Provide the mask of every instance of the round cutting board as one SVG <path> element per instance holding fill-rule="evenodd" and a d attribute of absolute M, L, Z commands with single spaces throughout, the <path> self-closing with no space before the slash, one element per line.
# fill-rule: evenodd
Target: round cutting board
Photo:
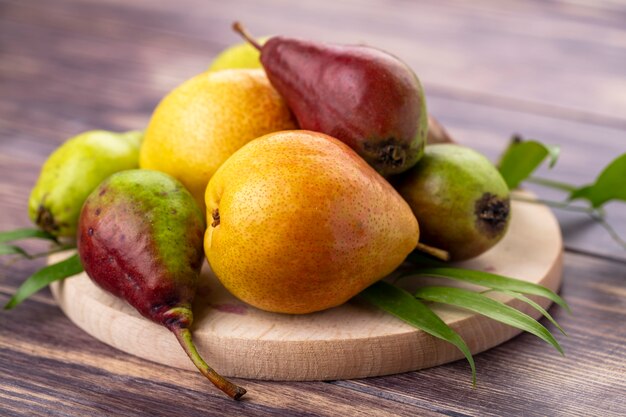
<path fill-rule="evenodd" d="M 227 292 L 205 266 L 202 283 L 194 306 L 195 322 L 193 330 L 195 342 L 202 356 L 220 373 L 226 376 L 270 380 L 332 380 L 384 375 L 420 369 L 460 359 L 464 356 L 453 346 L 414 328 L 357 298 L 341 306 L 321 312 L 304 315 L 288 315 L 264 312 L 241 302 Z M 171 333 L 164 328 L 142 317 L 129 305 L 99 289 L 84 273 L 52 285 L 53 295 L 65 314 L 78 326 L 98 339 L 122 351 L 167 365 L 191 370 L 195 369 Z M 497 273 L 543 285 L 556 291 L 561 283 L 562 243 L 558 223 L 549 209 L 532 203 L 514 202 L 510 230 L 501 242 L 479 258 L 460 264 L 465 267 Z M 434 309 L 467 343 L 473 353 L 478 353 L 508 340 L 520 332 L 483 316 L 448 306 L 435 305 Z M 541 314 L 511 297 L 499 295 L 499 299 L 537 318 Z M 550 305 L 546 299 L 532 297 L 544 307 Z M 449 281 L 443 285 L 459 285 Z"/>

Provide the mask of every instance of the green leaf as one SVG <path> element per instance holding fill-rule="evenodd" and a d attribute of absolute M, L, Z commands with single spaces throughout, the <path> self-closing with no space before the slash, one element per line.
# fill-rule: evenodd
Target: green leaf
<path fill-rule="evenodd" d="M 448 278 L 466 282 L 481 286 L 498 290 L 507 290 L 527 294 L 537 295 L 547 298 L 561 306 L 569 312 L 572 312 L 566 302 L 558 295 L 546 287 L 525 281 L 482 271 L 450 267 L 434 267 L 432 268 L 420 268 L 405 272 L 403 277 L 412 276 L 423 276 Z"/>
<path fill-rule="evenodd" d="M 555 164 L 558 158 L 560 152 L 559 147 L 551 145 L 547 145 L 535 140 L 527 140 L 523 141 L 517 140 L 513 140 L 503 154 L 497 168 L 510 189 L 514 189 L 523 181 L 530 176 L 547 157 L 550 157 L 549 167 L 552 168 Z"/>
<path fill-rule="evenodd" d="M 52 241 L 57 242 L 57 238 L 53 235 L 47 232 L 43 231 L 39 229 L 25 228 L 15 230 L 0 232 L 0 243 L 29 238 L 47 239 Z"/>
<path fill-rule="evenodd" d="M 438 266 L 443 266 L 450 265 L 446 263 L 422 252 L 417 250 L 415 250 L 407 256 L 406 261 L 417 265 L 426 267 L 427 266 L 437 267 Z"/>
<path fill-rule="evenodd" d="M 534 308 L 538 311 L 558 329 L 562 334 L 567 336 L 567 334 L 564 330 L 556 321 L 545 309 L 535 302 L 522 294 L 513 291 L 503 290 L 497 291 L 510 296 L 511 296 L 530 305 L 530 306 Z"/>
<path fill-rule="evenodd" d="M 23 249 L 17 246 L 13 245 L 0 244 L 0 255 L 7 255 L 12 254 L 19 255 L 23 256 L 30 259 L 30 255 Z"/>
<path fill-rule="evenodd" d="M 416 297 L 430 301 L 457 306 L 483 315 L 503 323 L 530 333 L 540 338 L 550 344 L 563 355 L 563 350 L 557 341 L 549 331 L 542 325 L 531 317 L 503 303 L 476 292 L 460 288 L 448 287 L 433 287 L 421 287 L 415 294 Z"/>
<path fill-rule="evenodd" d="M 408 292 L 398 287 L 383 281 L 379 281 L 366 289 L 360 293 L 361 297 L 385 311 L 413 326 L 424 331 L 429 334 L 453 344 L 463 353 L 470 365 L 472 372 L 472 379 L 474 386 L 476 382 L 476 373 L 474 360 L 468 347 L 461 337 L 436 315 L 432 310 L 415 298 Z"/>
<path fill-rule="evenodd" d="M 51 283 L 82 272 L 83 268 L 78 255 L 76 254 L 58 263 L 47 266 L 38 271 L 31 276 L 22 284 L 14 295 L 4 307 L 6 309 L 11 309 L 18 305 L 30 296 Z"/>
<path fill-rule="evenodd" d="M 579 199 L 585 199 L 589 201 L 594 208 L 598 208 L 607 202 L 613 200 L 617 200 L 626 201 L 626 152 L 611 162 L 600 174 L 594 183 L 589 185 L 578 188 L 571 193 L 569 197 L 570 200 Z"/>

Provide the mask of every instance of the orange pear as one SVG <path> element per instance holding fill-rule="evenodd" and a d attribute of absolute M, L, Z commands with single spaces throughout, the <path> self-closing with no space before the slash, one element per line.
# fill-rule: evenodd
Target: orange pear
<path fill-rule="evenodd" d="M 342 304 L 365 288 L 392 272 L 416 246 L 419 236 L 418 224 L 410 208 L 393 187 L 349 147 L 339 140 L 320 133 L 302 130 L 271 133 L 254 140 L 233 154 L 217 171 L 208 184 L 205 197 L 209 225 L 205 237 L 205 254 L 215 274 L 231 293 L 247 303 L 266 311 L 299 314 L 322 310 Z"/>

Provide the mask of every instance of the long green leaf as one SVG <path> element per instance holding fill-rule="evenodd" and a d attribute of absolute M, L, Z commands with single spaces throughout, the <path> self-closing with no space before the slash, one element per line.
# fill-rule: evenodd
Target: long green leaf
<path fill-rule="evenodd" d="M 76 254 L 56 264 L 46 266 L 32 275 L 22 284 L 14 295 L 4 307 L 6 309 L 11 309 L 18 305 L 30 296 L 51 283 L 82 272 L 83 268 L 78 255 Z"/>
<path fill-rule="evenodd" d="M 17 229 L 8 231 L 0 232 L 0 243 L 30 238 L 44 239 L 53 241 L 57 243 L 57 238 L 53 235 L 40 229 L 26 228 Z"/>
<path fill-rule="evenodd" d="M 420 251 L 415 250 L 407 256 L 406 261 L 423 267 L 432 267 L 443 266 L 450 265 L 429 255 L 427 255 Z"/>
<path fill-rule="evenodd" d="M 460 288 L 450 287 L 423 287 L 416 291 L 415 296 L 422 299 L 435 302 L 457 306 L 486 316 L 493 319 L 535 335 L 550 344 L 562 354 L 563 350 L 557 341 L 549 331 L 542 325 L 531 317 L 503 303 L 476 292 Z"/>
<path fill-rule="evenodd" d="M 593 184 L 581 187 L 573 191 L 570 195 L 570 200 L 577 199 L 585 199 L 589 201 L 595 209 L 611 200 L 617 200 L 626 201 L 626 152 L 611 162 L 600 174 Z"/>
<path fill-rule="evenodd" d="M 0 255 L 19 255 L 23 256 L 30 259 L 30 255 L 23 249 L 17 246 L 13 245 L 0 244 Z"/>
<path fill-rule="evenodd" d="M 503 290 L 499 290 L 498 292 L 511 296 L 517 299 L 526 303 L 538 311 L 558 329 L 563 335 L 568 335 L 564 330 L 548 312 L 541 306 L 535 302 L 531 299 L 522 294 L 513 291 Z"/>
<path fill-rule="evenodd" d="M 476 373 L 474 360 L 469 349 L 463 339 L 443 321 L 430 309 L 405 290 L 383 281 L 379 281 L 366 289 L 360 293 L 361 297 L 385 311 L 393 315 L 411 325 L 441 339 L 453 344 L 463 353 L 470 365 L 472 372 L 472 379 L 474 386 L 476 382 Z"/>
<path fill-rule="evenodd" d="M 403 277 L 412 276 L 424 276 L 448 278 L 466 282 L 498 290 L 508 290 L 521 293 L 536 295 L 547 298 L 561 306 L 569 312 L 572 312 L 566 302 L 558 295 L 546 287 L 525 281 L 482 271 L 450 267 L 435 267 L 431 268 L 418 268 L 404 273 Z"/>
<path fill-rule="evenodd" d="M 514 189 L 524 180 L 529 177 L 546 158 L 550 157 L 549 167 L 553 167 L 558 158 L 559 150 L 558 146 L 547 145 L 535 140 L 527 140 L 523 141 L 517 140 L 513 140 L 505 151 L 501 158 L 498 168 L 502 176 L 510 189 Z"/>

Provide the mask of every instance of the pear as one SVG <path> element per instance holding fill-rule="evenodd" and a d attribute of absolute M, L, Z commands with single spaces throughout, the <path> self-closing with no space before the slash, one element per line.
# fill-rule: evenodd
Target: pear
<path fill-rule="evenodd" d="M 205 253 L 214 273 L 231 293 L 245 302 L 266 311 L 297 314 L 309 313 L 340 305 L 367 287 L 395 270 L 416 246 L 419 236 L 418 224 L 408 205 L 389 183 L 343 142 L 318 132 L 295 130 L 272 133 L 254 140 L 233 154 L 217 171 L 208 184 L 205 197 L 209 226 L 205 234 Z"/>
<path fill-rule="evenodd" d="M 75 238 L 80 210 L 87 196 L 108 176 L 119 171 L 138 167 L 139 149 L 144 132 L 134 131 L 120 133 L 97 130 L 82 133 L 69 139 L 51 154 L 43 166 L 39 177 L 29 199 L 29 215 L 32 221 L 42 229 L 56 236 Z"/>
<path fill-rule="evenodd" d="M 215 171 L 232 153 L 251 140 L 271 132 L 297 128 L 291 112 L 282 98 L 270 83 L 262 69 L 233 69 L 202 73 L 188 80 L 166 95 L 159 104 L 152 115 L 139 154 L 139 166 L 144 169 L 152 169 L 167 173 L 182 182 L 193 195 L 200 206 L 204 207 L 204 192 L 211 176 Z"/>
<path fill-rule="evenodd" d="M 193 320 L 192 305 L 203 257 L 202 245 L 205 226 L 204 215 L 192 196 L 180 183 L 168 175 L 157 171 L 141 170 L 128 170 L 113 175 L 98 186 L 86 200 L 80 215 L 78 239 L 78 250 L 82 265 L 90 278 L 103 289 L 126 301 L 145 317 L 168 328 L 174 334 L 185 351 L 196 366 L 211 382 L 231 397 L 237 399 L 247 392 L 220 376 L 201 358 L 192 341 L 191 328 Z"/>
<path fill-rule="evenodd" d="M 393 184 L 410 206 L 420 223 L 421 233 L 421 242 L 449 252 L 451 260 L 459 261 L 478 256 L 492 247 L 505 235 L 510 219 L 510 206 L 509 189 L 498 171 L 486 157 L 473 149 L 453 144 L 436 144 L 426 146 L 425 155 L 417 166 L 394 179 Z"/>
<path fill-rule="evenodd" d="M 217 57 L 213 60 L 209 68 L 209 71 L 217 71 L 227 69 L 253 69 L 262 68 L 260 61 L 260 55 L 258 50 L 248 43 L 240 43 L 229 47 L 219 53 Z M 261 45 L 265 43 L 268 37 L 256 38 L 256 42 Z"/>
<path fill-rule="evenodd" d="M 407 170 L 416 164 L 422 155 L 426 140 L 428 123 L 424 94 L 418 78 L 410 68 L 396 57 L 377 49 L 365 46 L 349 46 L 321 43 L 279 36 L 270 37 L 262 47 L 248 35 L 239 23 L 235 23 L 234 28 L 261 52 L 261 62 L 271 83 L 284 98 L 297 119 L 300 128 L 324 133 L 342 140 L 352 148 L 383 176 L 393 175 Z"/>

